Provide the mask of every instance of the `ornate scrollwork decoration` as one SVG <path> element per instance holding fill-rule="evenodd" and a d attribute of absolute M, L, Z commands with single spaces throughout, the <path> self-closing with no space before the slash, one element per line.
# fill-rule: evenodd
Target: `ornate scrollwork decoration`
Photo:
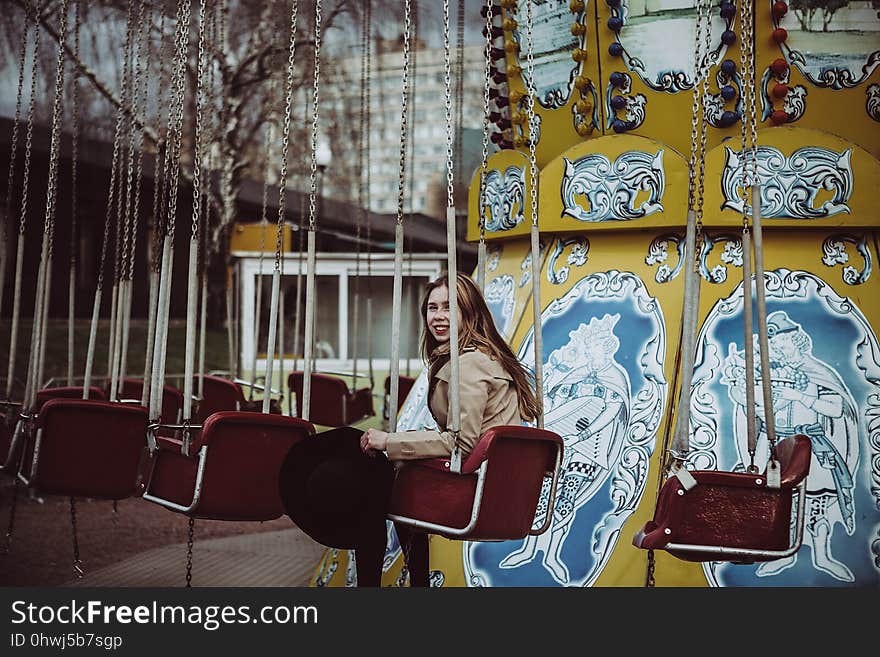
<path fill-rule="evenodd" d="M 839 153 L 825 148 L 811 146 L 800 148 L 787 157 L 775 147 L 759 146 L 758 151 L 758 176 L 761 183 L 761 215 L 766 218 L 818 219 L 851 212 L 847 203 L 853 191 L 854 179 L 851 163 L 852 148 Z M 740 196 L 742 174 L 741 153 L 725 146 L 725 165 L 722 174 L 722 189 L 725 199 L 721 209 L 728 208 L 744 214 L 751 214 L 751 208 Z M 823 189 L 834 192 L 834 197 L 817 206 L 816 199 L 818 192 Z"/>
<path fill-rule="evenodd" d="M 503 173 L 495 168 L 491 170 L 486 174 L 485 193 L 484 200 L 487 212 L 486 230 L 495 232 L 511 230 L 520 224 L 524 219 L 523 208 L 523 200 L 525 196 L 525 167 L 509 166 Z"/>
<path fill-rule="evenodd" d="M 684 238 L 680 235 L 673 233 L 668 233 L 656 237 L 649 245 L 645 263 L 650 266 L 660 264 L 654 276 L 656 283 L 666 283 L 672 280 L 679 274 L 683 267 L 685 246 Z M 666 262 L 668 258 L 668 247 L 671 242 L 675 246 L 678 260 L 674 267 L 670 267 Z"/>
<path fill-rule="evenodd" d="M 866 90 L 866 111 L 869 117 L 876 122 L 880 122 L 880 84 L 875 83 L 868 86 Z"/>
<path fill-rule="evenodd" d="M 767 121 L 774 111 L 773 99 L 770 95 L 771 81 L 775 79 L 777 83 L 787 85 L 790 79 L 790 68 L 786 68 L 780 75 L 776 75 L 769 66 L 762 74 L 761 85 L 761 121 Z M 787 115 L 787 122 L 791 123 L 800 119 L 805 114 L 807 89 L 801 84 L 794 87 L 787 87 L 787 92 L 783 101 L 782 109 Z"/>
<path fill-rule="evenodd" d="M 742 267 L 743 263 L 743 255 L 742 240 L 739 235 L 731 234 L 719 234 L 714 236 L 704 232 L 699 257 L 699 272 L 704 279 L 711 283 L 720 284 L 727 280 L 727 265 Z M 718 264 L 710 269 L 708 262 L 708 257 L 716 245 L 723 241 L 724 248 L 720 256 L 721 262 L 726 264 Z"/>
<path fill-rule="evenodd" d="M 547 273 L 547 279 L 552 284 L 561 284 L 567 281 L 570 270 L 570 266 L 581 266 L 587 262 L 590 245 L 588 239 L 584 237 L 576 237 L 563 240 L 561 239 L 556 242 L 554 249 L 549 258 Z M 563 266 L 557 271 L 555 267 L 556 262 L 563 252 L 570 245 L 572 248 L 566 260 L 568 266 Z"/>
<path fill-rule="evenodd" d="M 573 161 L 564 158 L 564 173 L 561 183 L 561 196 L 563 203 L 563 215 L 585 222 L 624 221 L 641 218 L 663 210 L 662 199 L 665 187 L 665 177 L 663 165 L 663 148 L 655 154 L 639 151 L 630 151 L 623 153 L 612 162 L 603 154 L 593 153 Z M 640 190 L 649 192 L 648 198 L 636 207 L 635 201 Z M 585 196 L 589 204 L 589 209 L 585 209 L 579 202 L 579 196 Z"/>
<path fill-rule="evenodd" d="M 867 281 L 872 271 L 872 256 L 865 236 L 857 237 L 846 234 L 834 234 L 825 239 L 822 245 L 823 256 L 822 263 L 829 267 L 846 263 L 850 260 L 846 248 L 847 243 L 855 245 L 857 252 L 863 257 L 864 265 L 860 271 L 850 264 L 843 267 L 842 274 L 843 281 L 849 285 L 859 285 Z"/>

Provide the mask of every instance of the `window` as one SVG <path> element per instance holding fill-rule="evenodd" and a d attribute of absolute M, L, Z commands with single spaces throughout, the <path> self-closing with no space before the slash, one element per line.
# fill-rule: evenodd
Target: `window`
<path fill-rule="evenodd" d="M 284 296 L 283 304 L 284 314 L 284 336 L 276 335 L 276 353 L 280 344 L 279 339 L 283 337 L 285 354 L 301 356 L 305 337 L 306 275 L 301 276 L 301 286 L 299 316 L 299 340 L 295 342 L 300 348 L 294 352 L 294 333 L 297 322 L 296 300 L 297 296 L 297 276 L 284 274 L 281 283 L 281 292 Z M 339 338 L 339 303 L 326 303 L 320 302 L 315 304 L 316 309 L 315 332 L 316 356 L 320 358 L 338 358 L 340 349 Z M 258 329 L 258 353 L 265 354 L 267 349 L 272 285 L 272 275 L 263 275 L 260 325 Z M 316 300 L 339 299 L 339 276 L 315 276 Z"/>
<path fill-rule="evenodd" d="M 360 265 L 354 253 L 318 254 L 316 265 L 315 335 L 317 367 L 347 370 L 356 354 L 361 368 L 372 356 L 374 368 L 389 368 L 393 283 L 393 255 L 373 253 L 371 257 L 371 276 L 366 275 L 366 254 L 361 254 Z M 241 269 L 241 356 L 244 367 L 249 370 L 256 354 L 256 368 L 263 367 L 267 348 L 272 286 L 272 263 L 264 259 L 261 270 L 257 254 L 241 253 L 239 262 Z M 417 366 L 419 361 L 418 344 L 421 328 L 418 306 L 425 283 L 442 271 L 445 253 L 404 255 L 401 321 L 401 358 Z M 276 335 L 276 354 L 282 337 L 288 369 L 294 357 L 302 358 L 305 333 L 305 273 L 301 279 L 299 314 L 298 348 L 293 350 L 297 319 L 297 282 L 298 260 L 294 254 L 286 254 L 281 285 L 284 324 Z M 257 285 L 261 279 L 259 319 L 256 311 Z M 367 299 L 371 306 L 369 343 L 367 333 Z M 359 288 L 359 302 L 355 321 L 355 287 Z"/>
<path fill-rule="evenodd" d="M 391 334 L 393 303 L 393 277 L 385 276 L 368 277 L 361 275 L 358 279 L 350 275 L 348 287 L 349 326 L 348 355 L 353 358 L 356 352 L 359 359 L 369 358 L 370 354 L 374 358 L 389 359 L 391 354 Z M 421 319 L 419 315 L 419 305 L 422 291 L 428 281 L 427 277 L 414 277 L 410 278 L 404 277 L 402 288 L 400 332 L 400 357 L 418 359 L 419 355 L 419 343 L 421 327 Z M 358 321 L 355 325 L 355 288 L 359 287 Z M 370 323 L 366 323 L 368 299 L 372 299 Z M 373 348 L 368 350 L 368 338 Z M 406 262 L 404 262 L 404 276 L 406 273 Z"/>

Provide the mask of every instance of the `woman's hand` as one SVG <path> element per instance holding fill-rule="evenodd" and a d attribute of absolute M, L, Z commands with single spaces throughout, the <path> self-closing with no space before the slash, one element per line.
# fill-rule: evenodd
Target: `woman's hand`
<path fill-rule="evenodd" d="M 360 445 L 365 454 L 373 457 L 377 451 L 382 451 L 386 450 L 388 433 L 374 428 L 370 428 L 361 436 Z"/>

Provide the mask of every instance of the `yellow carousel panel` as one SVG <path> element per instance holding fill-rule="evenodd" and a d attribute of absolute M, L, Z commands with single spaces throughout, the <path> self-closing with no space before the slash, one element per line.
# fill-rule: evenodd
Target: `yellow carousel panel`
<path fill-rule="evenodd" d="M 524 314 L 531 316 L 531 244 L 528 238 L 493 242 L 487 246 L 486 267 L 486 280 L 484 296 L 500 333 L 509 343 Z M 552 236 L 542 236 L 539 240 L 540 256 L 542 263 L 548 255 L 547 244 L 553 240 Z"/>
<path fill-rule="evenodd" d="M 431 538 L 431 583 L 436 586 L 642 586 L 646 582 L 648 555 L 631 544 L 632 537 L 653 515 L 670 426 L 681 308 L 683 234 L 679 229 L 566 234 L 550 244 L 541 274 L 545 426 L 563 436 L 567 447 L 557 499 L 540 503 L 536 522 L 553 513 L 549 531 L 520 541 L 462 542 Z M 803 545 L 794 558 L 752 565 L 686 562 L 657 550 L 654 575 L 657 586 L 878 586 L 880 577 L 875 557 L 880 517 L 880 353 L 876 331 L 880 317 L 880 283 L 872 267 L 878 256 L 876 231 L 861 229 L 792 230 L 768 228 L 765 232 L 767 302 L 776 423 L 781 436 L 795 429 L 811 436 L 814 454 L 807 486 L 807 519 Z M 703 233 L 698 268 L 701 278 L 700 329 L 692 395 L 692 429 L 690 462 L 693 467 L 732 470 L 744 467 L 742 390 L 742 244 L 740 231 L 710 226 Z M 330 550 L 316 573 L 314 584 L 351 585 L 355 581 L 350 553 Z M 401 551 L 390 525 L 384 585 L 405 585 Z M 401 413 L 401 429 L 426 425 L 424 396 L 411 395 Z M 531 323 L 525 315 L 513 341 L 524 364 L 533 363 Z M 566 277 L 559 276 L 561 258 L 551 255 L 570 239 L 580 239 L 578 265 L 571 265 Z M 755 465 L 762 468 L 767 446 L 760 442 Z"/>
<path fill-rule="evenodd" d="M 542 499 L 536 523 L 551 513 L 550 528 L 544 534 L 519 541 L 465 544 L 462 551 L 468 584 L 500 586 L 642 586 L 646 579 L 647 555 L 631 545 L 631 538 L 644 518 L 633 516 L 645 499 L 652 508 L 667 422 L 666 417 L 680 326 L 682 280 L 678 246 L 684 238 L 673 231 L 640 231 L 562 234 L 550 249 L 541 280 L 545 427 L 563 437 L 565 450 L 557 499 Z M 514 340 L 519 358 L 528 365 L 534 362 L 532 326 L 525 316 Z M 561 259 L 551 257 L 577 239 L 581 263 L 560 276 Z M 698 568 L 684 564 L 676 567 L 679 582 L 692 586 L 706 583 Z"/>
<path fill-rule="evenodd" d="M 823 3 L 820 8 L 811 3 L 765 0 L 757 3 L 756 49 L 759 108 L 758 120 L 767 125 L 787 125 L 826 130 L 880 157 L 880 13 L 875 2 L 864 0 Z"/>
<path fill-rule="evenodd" d="M 485 239 L 509 238 L 529 234 L 532 222 L 530 165 L 528 156 L 515 150 L 501 150 L 488 157 L 485 184 L 484 207 L 480 208 L 480 192 L 482 173 L 482 167 L 478 167 L 470 183 L 468 199 L 468 216 L 467 239 L 471 241 L 480 240 L 480 221 L 481 211 L 485 224 Z"/>
<path fill-rule="evenodd" d="M 767 226 L 826 228 L 830 226 L 877 226 L 880 220 L 875 199 L 876 191 L 880 186 L 880 163 L 865 150 L 832 134 L 823 131 L 787 126 L 760 130 L 758 134 L 758 174 L 761 185 L 761 212 Z M 705 224 L 741 225 L 743 211 L 750 212 L 750 203 L 744 203 L 742 196 L 742 167 L 741 142 L 737 140 L 718 146 L 706 155 Z"/>
<path fill-rule="evenodd" d="M 661 142 L 636 135 L 609 135 L 576 145 L 552 161 L 541 171 L 539 186 L 539 224 L 541 231 L 566 232 L 585 230 L 613 230 L 623 228 L 647 228 L 683 225 L 686 219 L 688 177 L 686 160 L 678 152 Z"/>
<path fill-rule="evenodd" d="M 572 145 L 592 136 L 601 135 L 602 106 L 599 96 L 599 61 L 595 51 L 596 45 L 595 0 L 581 0 L 550 2 L 536 2 L 532 0 L 503 2 L 503 48 L 509 88 L 509 116 L 512 127 L 512 145 L 527 153 L 529 135 L 526 90 L 528 83 L 527 53 L 528 49 L 527 2 L 532 2 L 534 85 L 537 97 L 535 111 L 538 127 L 536 135 L 536 155 L 538 166 L 542 166 Z"/>
<path fill-rule="evenodd" d="M 806 485 L 806 515 L 802 546 L 792 557 L 747 565 L 713 561 L 699 564 L 710 586 L 844 586 L 877 587 L 880 583 L 877 553 L 880 512 L 880 348 L 876 334 L 880 315 L 880 282 L 873 268 L 878 256 L 876 231 L 857 228 L 818 230 L 769 229 L 765 231 L 765 275 L 773 410 L 778 438 L 802 432 L 811 439 L 812 459 Z M 740 471 L 752 464 L 746 434 L 743 304 L 743 284 L 732 274 L 703 282 L 691 405 L 691 442 L 688 464 L 692 468 Z M 658 557 L 655 575 L 658 586 L 678 586 L 680 562 L 662 552 Z M 709 232 L 713 243 L 724 246 L 724 267 L 740 267 L 735 234 Z M 762 472 L 770 452 L 761 421 L 754 464 Z M 701 271 L 720 273 L 714 267 L 701 256 Z M 764 416 L 759 394 L 757 416 Z M 749 341 L 758 339 L 750 330 Z"/>
<path fill-rule="evenodd" d="M 697 0 L 609 0 L 597 4 L 602 79 L 600 85 L 604 115 L 603 133 L 608 134 L 636 134 L 662 141 L 682 153 L 690 153 L 693 110 L 693 91 L 695 75 Z M 723 1 L 710 7 L 711 30 L 701 47 L 707 54 L 711 68 L 707 114 L 707 139 L 710 147 L 729 137 L 739 134 L 742 111 L 740 92 L 742 87 L 737 10 L 731 2 Z"/>

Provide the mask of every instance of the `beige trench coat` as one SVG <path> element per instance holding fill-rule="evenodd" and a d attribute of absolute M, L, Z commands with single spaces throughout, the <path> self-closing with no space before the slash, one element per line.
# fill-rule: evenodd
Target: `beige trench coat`
<path fill-rule="evenodd" d="M 464 455 L 469 454 L 482 433 L 491 427 L 503 425 L 522 425 L 516 389 L 511 377 L 498 361 L 493 360 L 482 351 L 472 349 L 463 351 L 459 355 L 460 428 L 459 439 Z M 434 375 L 437 381 L 429 403 L 430 409 L 441 430 L 419 430 L 389 433 L 386 450 L 390 460 L 406 460 L 450 456 L 454 445 L 454 435 L 445 429 L 450 415 L 449 382 L 451 366 L 448 362 Z"/>

